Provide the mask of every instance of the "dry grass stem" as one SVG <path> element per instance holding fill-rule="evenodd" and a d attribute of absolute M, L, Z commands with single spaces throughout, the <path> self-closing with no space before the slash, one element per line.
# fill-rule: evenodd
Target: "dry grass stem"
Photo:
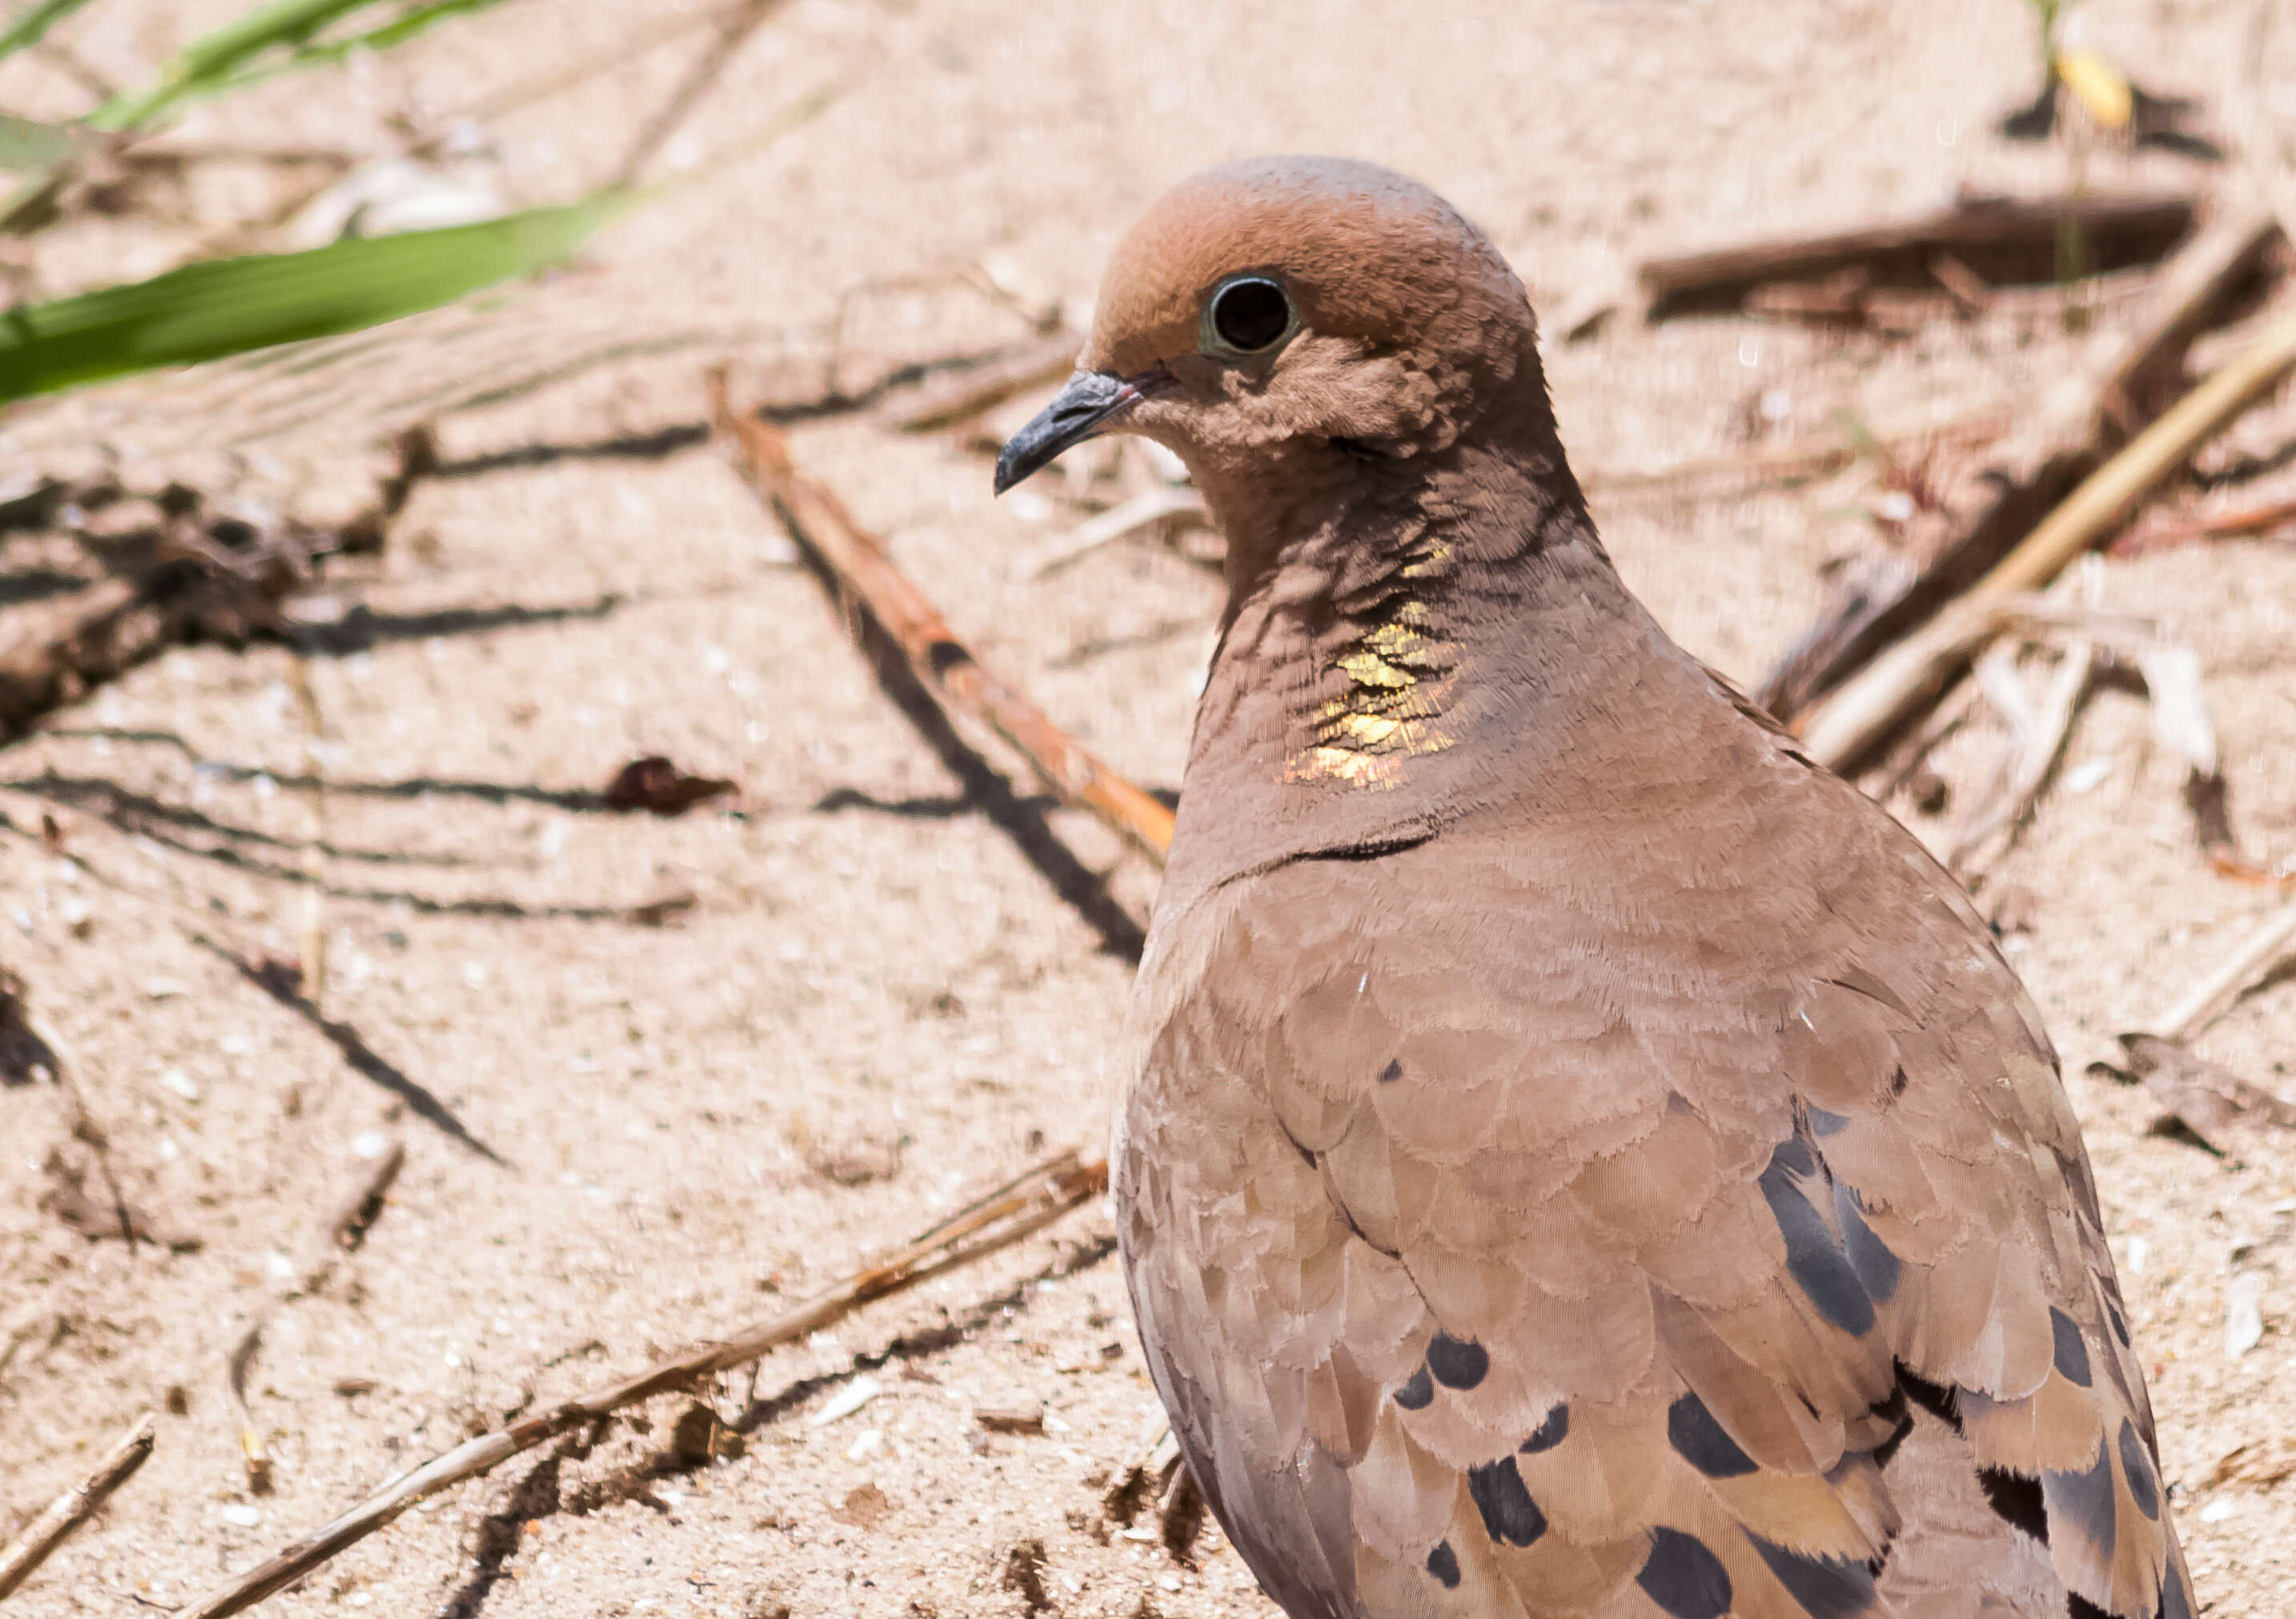
<path fill-rule="evenodd" d="M 2261 272 L 2280 234 L 2269 217 L 2251 211 L 2210 224 L 2178 251 L 2152 290 L 2144 316 L 2116 347 L 2085 398 L 2076 386 L 2044 407 L 2044 432 L 2007 465 L 1956 485 L 1968 491 L 1918 516 L 1901 542 L 1856 560 L 1838 576 L 1818 616 L 1764 677 L 1752 694 L 1789 724 L 1974 585 L 2087 478 L 2185 390 L 2185 363 L 2192 343 Z"/>
<path fill-rule="evenodd" d="M 70 1536 L 88 1521 L 150 1456 L 155 1443 L 156 1422 L 154 1415 L 146 1411 L 105 1454 L 95 1468 L 80 1483 L 59 1495 L 0 1552 L 0 1600 L 15 1592 Z"/>
<path fill-rule="evenodd" d="M 715 84 L 744 40 L 779 7 L 783 0 L 736 0 L 721 15 L 715 36 L 697 57 L 663 106 L 636 136 L 610 185 L 622 189 L 636 185 L 642 173 Z"/>
<path fill-rule="evenodd" d="M 903 651 L 922 685 L 944 708 L 985 725 L 1023 756 L 1047 788 L 1064 802 L 1090 811 L 1160 863 L 1170 844 L 1174 812 L 1060 730 L 1026 694 L 988 671 L 954 635 L 938 610 L 894 564 L 882 544 L 857 522 L 832 490 L 793 464 L 784 434 L 749 413 L 735 414 L 727 405 L 722 372 L 712 375 L 712 421 L 742 477 L 782 517 L 794 537 L 878 620 Z"/>
<path fill-rule="evenodd" d="M 2095 644 L 2084 637 L 2076 637 L 2065 649 L 2055 673 L 2015 744 L 1999 794 L 1974 810 L 1948 851 L 1946 864 L 1959 874 L 1968 872 L 1983 846 L 1998 834 L 2006 834 L 2001 852 L 2006 851 L 2061 757 L 2081 701 L 2088 689 L 2095 653 Z"/>
<path fill-rule="evenodd" d="M 1947 612 L 1885 652 L 1806 715 L 1798 727 L 1813 758 L 1838 770 L 1853 765 L 1937 696 L 1965 670 L 1972 655 L 2000 630 L 1986 615 L 1996 604 L 2046 585 L 2079 555 L 2110 535 L 2131 509 L 2209 440 L 2296 368 L 2296 315 L 2288 315 L 2177 403 L 2086 481 Z"/>
<path fill-rule="evenodd" d="M 2131 1024 L 2132 1028 L 2162 1040 L 2182 1042 L 2196 1035 L 2218 1016 L 2252 982 L 2272 971 L 2296 949 L 2296 900 L 2290 901 L 2257 927 L 2225 961 L 2197 983 L 2155 1022 Z"/>
<path fill-rule="evenodd" d="M 405 1163 L 405 1145 L 393 1141 L 361 1180 L 352 1195 L 339 1204 L 317 1232 L 287 1286 L 257 1317 L 235 1344 L 226 1360 L 226 1385 L 241 1416 L 239 1440 L 251 1492 L 268 1494 L 273 1483 L 271 1461 L 247 1393 L 249 1377 L 277 1301 L 316 1291 L 342 1253 L 357 1249 L 384 1206 L 389 1190 Z"/>
<path fill-rule="evenodd" d="M 512 1457 L 659 1394 L 685 1388 L 824 1329 L 864 1304 L 906 1290 L 1018 1243 L 1105 1192 L 1108 1166 L 1069 1151 L 1035 1167 L 953 1214 L 907 1245 L 783 1312 L 720 1340 L 699 1344 L 617 1383 L 579 1395 L 465 1442 L 402 1475 L 334 1520 L 177 1613 L 176 1619 L 223 1619 L 262 1602 L 438 1492 L 482 1475 Z"/>
<path fill-rule="evenodd" d="M 885 423 L 903 431 L 922 432 L 957 425 L 1032 389 L 1058 381 L 1072 372 L 1082 340 L 1073 332 L 1056 330 L 930 385 L 885 412 Z"/>
<path fill-rule="evenodd" d="M 2196 201 L 2188 195 L 2137 194 L 2116 197 L 1970 198 L 1930 215 L 1838 233 L 1792 238 L 1651 259 L 1636 272 L 1653 319 L 1685 311 L 1741 308 L 1756 289 L 1778 284 L 1814 284 L 1850 270 L 1923 284 L 1934 283 L 1932 259 L 1940 252 L 1954 254 L 1966 270 L 1972 259 L 2005 259 L 2046 268 L 2053 261 L 2060 228 L 2070 218 L 2093 245 L 2118 244 L 2123 262 L 2142 262 L 2166 251 L 2189 230 L 2196 211 Z"/>
<path fill-rule="evenodd" d="M 1013 577 L 1032 581 L 1059 571 L 1100 547 L 1138 530 L 1182 516 L 1208 522 L 1202 497 L 1191 487 L 1158 484 L 1086 521 L 1018 560 L 1013 566 Z"/>

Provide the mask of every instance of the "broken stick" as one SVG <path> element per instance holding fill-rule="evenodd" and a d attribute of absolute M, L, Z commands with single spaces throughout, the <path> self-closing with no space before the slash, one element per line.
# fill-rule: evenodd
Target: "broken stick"
<path fill-rule="evenodd" d="M 775 1317 L 744 1328 L 726 1339 L 701 1344 L 617 1383 L 574 1398 L 465 1442 L 400 1476 L 344 1514 L 176 1614 L 174 1619 L 225 1619 L 266 1600 L 430 1496 L 475 1477 L 559 1435 L 603 1421 L 621 1409 L 750 1361 L 830 1326 L 863 1304 L 896 1294 L 1012 1245 L 1103 1194 L 1107 1187 L 1107 1164 L 1070 1151 L 1039 1164 L 952 1215 L 911 1244 Z"/>
<path fill-rule="evenodd" d="M 2192 342 L 2254 278 L 2281 232 L 2269 216 L 2247 212 L 2209 226 L 2184 248 L 2163 274 L 2141 325 L 2120 345 L 2078 415 L 2048 408 L 2045 440 L 2011 464 L 1974 481 L 1964 511 L 1939 513 L 1942 524 L 1924 517 L 1906 543 L 1853 562 L 1833 585 L 1820 614 L 1765 676 L 1752 694 L 1779 719 L 1790 723 L 1895 643 L 1915 630 L 1993 567 L 2043 517 L 2173 401 L 2183 388 L 2185 361 Z"/>
<path fill-rule="evenodd" d="M 1171 842 L 1174 812 L 1063 733 L 1027 695 L 988 671 L 955 636 L 937 609 L 895 565 L 882 542 L 858 524 L 832 490 L 793 464 L 784 435 L 753 415 L 729 408 L 722 371 L 710 378 L 712 420 L 737 469 L 759 497 L 780 514 L 793 536 L 873 614 L 904 652 L 919 679 L 942 706 L 986 725 L 1025 758 L 1046 786 L 1067 804 L 1086 810 L 1160 863 Z"/>
<path fill-rule="evenodd" d="M 0 1552 L 0 1600 L 15 1591 L 66 1540 L 94 1516 L 108 1500 L 147 1459 L 155 1443 L 156 1426 L 154 1415 L 147 1410 L 106 1453 L 94 1470 L 80 1483 L 62 1492 Z"/>
<path fill-rule="evenodd" d="M 1988 606 L 2047 584 L 2070 563 L 2116 530 L 2130 511 L 2217 433 L 2296 368 L 2296 313 L 2283 316 L 2248 349 L 2216 371 L 2084 481 L 1947 612 L 1875 659 L 1808 714 L 1798 727 L 1810 756 L 1836 771 L 1849 769 L 1953 681 L 1994 632 L 1977 621 Z"/>
<path fill-rule="evenodd" d="M 1864 268 L 1874 279 L 1918 286 L 1936 284 L 1935 259 L 1950 253 L 1964 273 L 1990 269 L 1992 282 L 2052 280 L 2060 232 L 2070 221 L 2090 246 L 2089 263 L 2102 270 L 2158 259 L 2191 228 L 2197 208 L 2192 196 L 2137 194 L 2119 197 L 1969 198 L 1932 214 L 1842 233 L 1781 240 L 1652 259 L 1637 270 L 1652 320 L 1680 313 L 1736 309 L 1756 288 L 1773 284 L 1815 282 L 1849 268 Z"/>

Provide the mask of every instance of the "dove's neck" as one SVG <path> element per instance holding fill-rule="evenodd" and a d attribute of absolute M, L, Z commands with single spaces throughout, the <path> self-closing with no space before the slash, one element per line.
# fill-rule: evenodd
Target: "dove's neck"
<path fill-rule="evenodd" d="M 1599 766 L 1578 744 L 1592 719 L 1651 698 L 1650 664 L 1687 663 L 1625 589 L 1598 541 L 1541 398 L 1510 419 L 1485 418 L 1449 447 L 1416 458 L 1306 457 L 1227 489 L 1210 480 L 1207 500 L 1230 538 L 1230 604 L 1198 713 L 1160 916 L 1226 880 L 1307 855 L 1368 851 L 1423 838 L 1473 817 L 1538 814 L 1539 803 Z"/>

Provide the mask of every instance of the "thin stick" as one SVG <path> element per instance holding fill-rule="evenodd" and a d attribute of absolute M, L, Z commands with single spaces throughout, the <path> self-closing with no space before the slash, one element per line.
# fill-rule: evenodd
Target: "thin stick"
<path fill-rule="evenodd" d="M 218 1619 L 242 1612 L 302 1578 L 345 1549 L 383 1527 L 422 1499 L 475 1477 L 560 1434 L 599 1422 L 617 1411 L 747 1362 L 823 1329 L 863 1304 L 894 1294 L 1013 1245 L 1100 1196 L 1108 1186 L 1105 1161 L 1086 1162 L 1071 1150 L 1032 1169 L 944 1220 L 905 1248 L 864 1269 L 782 1315 L 744 1328 L 727 1339 L 697 1345 L 632 1376 L 467 1442 L 393 1481 L 350 1510 L 176 1615 L 176 1619 Z"/>
<path fill-rule="evenodd" d="M 2137 1025 L 2138 1031 L 2171 1041 L 2184 1042 L 2210 1023 L 2259 975 L 2272 969 L 2296 944 L 2296 901 L 2292 901 L 2267 919 L 2213 972 L 2197 984 L 2152 1026 Z"/>
<path fill-rule="evenodd" d="M 2267 532 L 2284 524 L 2296 523 L 2296 500 L 2271 502 L 2263 505 L 2216 513 L 2125 532 L 2109 547 L 2113 557 L 2127 558 L 2193 540 L 2239 538 Z"/>
<path fill-rule="evenodd" d="M 155 1444 L 156 1418 L 147 1410 L 106 1454 L 94 1470 L 78 1484 L 63 1492 L 0 1552 L 0 1600 L 15 1591 L 72 1533 L 87 1522 L 149 1457 Z"/>
<path fill-rule="evenodd" d="M 383 1207 L 389 1190 L 402 1168 L 406 1155 L 404 1144 L 393 1141 L 349 1197 L 341 1202 L 319 1230 L 282 1298 L 316 1291 L 341 1254 L 356 1249 Z M 248 1379 L 276 1304 L 276 1299 L 264 1309 L 236 1342 L 226 1360 L 227 1385 L 241 1415 L 239 1439 L 251 1492 L 261 1495 L 271 1492 L 273 1467 L 247 1393 Z"/>
<path fill-rule="evenodd" d="M 1799 636 L 1759 684 L 1753 696 L 1788 724 L 1904 637 L 1913 634 L 1997 563 L 2054 507 L 2185 390 L 2185 359 L 2194 340 L 2257 275 L 2282 234 L 2268 215 L 2243 213 L 2213 223 L 2181 249 L 2153 285 L 2144 316 L 2099 368 L 2093 394 L 2077 412 L 2061 405 L 2043 407 L 2040 435 L 1971 489 L 1964 508 L 1916 522 L 1904 545 L 1857 559 L 1838 575 L 1816 620 Z"/>
<path fill-rule="evenodd" d="M 1174 813 L 1064 733 L 1023 693 L 989 672 L 954 635 L 938 610 L 894 564 L 882 542 L 861 527 L 828 487 L 794 466 L 784 435 L 750 413 L 735 414 L 727 404 L 722 371 L 710 377 L 712 420 L 737 469 L 761 499 L 778 511 L 794 538 L 869 610 L 902 649 L 922 683 L 943 706 L 986 725 L 1025 757 L 1046 786 L 1066 803 L 1089 810 L 1160 863 L 1170 845 Z"/>
<path fill-rule="evenodd" d="M 667 103 L 636 138 L 610 185 L 622 189 L 635 185 L 642 172 L 722 74 L 739 45 L 780 6 L 782 0 L 737 0 L 721 17 L 716 36 L 693 62 Z"/>
<path fill-rule="evenodd" d="M 1938 213 L 1831 234 L 1781 240 L 1653 259 L 1644 262 L 1636 273 L 1655 319 L 1680 310 L 1736 307 L 1757 287 L 1775 283 L 1812 281 L 1857 265 L 1879 270 L 1897 263 L 1915 273 L 1926 271 L 1931 255 L 1943 250 L 1968 258 L 1981 252 L 2045 253 L 2053 248 L 2062 223 L 2074 220 L 2087 239 L 2119 235 L 2140 249 L 2156 242 L 2164 249 L 2187 232 L 2196 210 L 2191 195 L 2141 194 L 2119 197 L 1979 198 L 1958 202 Z"/>
<path fill-rule="evenodd" d="M 2008 833 L 2002 852 L 2014 844 L 2016 834 L 2062 752 L 2080 703 L 2088 687 L 2095 651 L 2093 642 L 2077 637 L 2068 647 L 2034 717 L 2030 734 L 2020 738 L 2013 762 L 1998 797 L 1974 816 L 1948 852 L 1944 864 L 1956 872 L 1964 872 L 1980 848 L 1997 832 Z"/>
<path fill-rule="evenodd" d="M 887 410 L 886 423 L 904 431 L 919 432 L 947 427 L 980 415 L 1025 391 L 1067 376 L 1073 370 L 1081 341 L 1074 332 L 1057 331 L 957 374 Z"/>
<path fill-rule="evenodd" d="M 2133 507 L 2222 429 L 2296 368 L 2296 315 L 2289 315 L 2194 389 L 2087 479 L 1947 612 L 1874 660 L 1809 712 L 1799 726 L 1807 749 L 1816 760 L 1838 770 L 1857 760 L 1951 682 L 1993 633 L 1971 618 L 1996 603 L 2046 584 L 2070 562 L 2112 532 Z"/>
<path fill-rule="evenodd" d="M 1046 577 L 1100 547 L 1136 530 L 1183 514 L 1203 519 L 1206 510 L 1202 498 L 1193 488 L 1158 484 L 1113 507 L 1089 519 L 1021 558 L 1013 567 L 1014 577 L 1031 580 Z"/>

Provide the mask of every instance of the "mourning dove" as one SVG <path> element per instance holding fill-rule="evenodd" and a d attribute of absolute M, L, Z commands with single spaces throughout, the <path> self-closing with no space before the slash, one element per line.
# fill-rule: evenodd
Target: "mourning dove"
<path fill-rule="evenodd" d="M 1208 169 L 1157 201 L 1116 251 L 1079 371 L 999 460 L 1000 490 L 1095 432 L 1140 433 L 1184 459 L 1228 540 L 1228 595 L 1128 1035 L 1135 1068 L 1112 1147 L 1120 1245 L 1148 1362 L 1190 1467 L 1262 1587 L 1292 1615 L 1841 1619 L 1844 1616 L 2190 1619 L 2192 1589 L 2164 1498 L 2153 1423 L 2082 1140 L 2038 1011 L 1956 883 L 1905 831 L 1660 630 L 1605 556 L 1558 439 L 1523 287 L 1484 234 L 1425 188 L 1357 162 L 1279 157 Z"/>

